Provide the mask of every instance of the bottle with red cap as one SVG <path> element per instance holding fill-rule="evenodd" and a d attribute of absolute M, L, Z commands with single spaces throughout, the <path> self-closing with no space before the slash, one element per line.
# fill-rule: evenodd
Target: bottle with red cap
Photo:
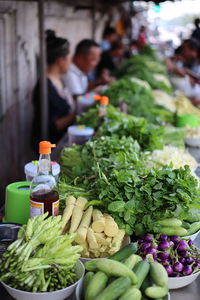
<path fill-rule="evenodd" d="M 47 212 L 50 214 L 47 216 L 57 216 L 59 211 L 59 196 L 56 190 L 56 180 L 52 174 L 52 167 L 50 153 L 51 155 L 51 149 L 56 146 L 47 141 L 42 141 L 39 145 L 39 151 L 40 155 L 39 159 L 37 175 L 33 179 L 31 184 L 30 207 L 30 216 L 31 218 L 37 215 L 41 215 Z"/>

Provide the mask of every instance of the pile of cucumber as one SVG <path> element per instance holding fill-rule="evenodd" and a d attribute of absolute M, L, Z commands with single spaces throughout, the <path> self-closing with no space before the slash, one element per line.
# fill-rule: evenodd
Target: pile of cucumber
<path fill-rule="evenodd" d="M 83 286 L 83 300 L 136 300 L 159 299 L 163 299 L 168 293 L 167 282 L 168 284 L 168 276 L 166 270 L 160 263 L 152 261 L 153 262 L 143 261 L 139 255 L 133 254 L 132 250 L 136 247 L 131 243 L 125 247 L 108 259 L 100 259 L 88 261 L 85 265 L 86 270 L 88 271 L 85 276 Z"/>

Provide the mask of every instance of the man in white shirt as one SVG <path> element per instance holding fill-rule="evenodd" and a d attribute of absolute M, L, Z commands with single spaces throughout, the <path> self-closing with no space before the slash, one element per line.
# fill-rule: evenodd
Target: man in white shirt
<path fill-rule="evenodd" d="M 74 96 L 76 96 L 81 95 L 86 93 L 89 87 L 88 77 L 88 73 L 92 71 L 98 64 L 100 60 L 101 56 L 101 51 L 100 47 L 95 41 L 87 39 L 84 39 L 77 45 L 73 59 L 73 63 L 71 65 L 67 74 L 63 75 L 62 79 L 64 86 L 68 88 L 69 92 Z"/>

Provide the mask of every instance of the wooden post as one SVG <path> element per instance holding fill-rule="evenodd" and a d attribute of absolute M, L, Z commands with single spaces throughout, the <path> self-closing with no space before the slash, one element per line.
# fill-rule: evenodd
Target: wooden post
<path fill-rule="evenodd" d="M 39 77 L 40 83 L 40 91 L 41 111 L 41 135 L 43 140 L 49 139 L 48 138 L 48 101 L 46 71 L 47 71 L 46 54 L 46 42 L 45 37 L 44 16 L 44 0 L 39 0 L 38 5 L 39 26 L 39 30 L 40 56 L 40 73 Z"/>

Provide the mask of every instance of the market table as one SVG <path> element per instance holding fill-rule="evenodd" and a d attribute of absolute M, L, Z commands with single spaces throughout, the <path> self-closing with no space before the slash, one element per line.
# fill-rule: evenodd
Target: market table
<path fill-rule="evenodd" d="M 171 299 L 172 300 L 200 300 L 200 276 L 199 276 L 196 281 L 186 287 L 179 289 L 170 291 Z M 0 299 L 3 300 L 10 300 L 14 299 L 6 292 L 2 285 L 0 285 Z M 195 157 L 198 162 L 199 164 L 200 162 L 200 149 L 198 148 L 189 148 L 190 153 Z M 195 241 L 195 245 L 199 248 L 200 248 L 200 234 L 199 234 Z M 76 300 L 76 298 L 74 294 L 72 297 L 68 298 L 68 300 Z M 200 177 L 200 167 L 199 167 L 196 172 L 199 177 Z M 66 137 L 63 142 L 67 143 L 66 142 Z"/>

